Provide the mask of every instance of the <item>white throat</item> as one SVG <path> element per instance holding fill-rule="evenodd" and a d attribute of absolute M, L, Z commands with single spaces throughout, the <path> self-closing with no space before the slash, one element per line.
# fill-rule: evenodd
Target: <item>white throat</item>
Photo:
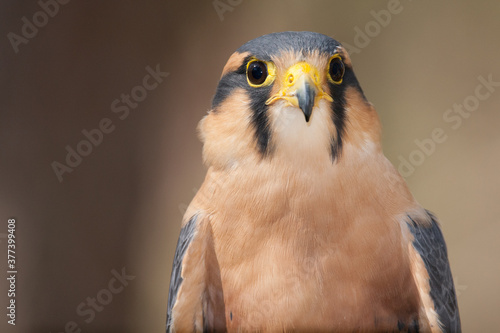
<path fill-rule="evenodd" d="M 299 108 L 291 106 L 287 106 L 285 101 L 276 104 L 270 110 L 273 145 L 275 149 L 274 154 L 279 155 L 279 158 L 287 161 L 299 167 L 315 165 L 322 165 L 326 162 L 331 164 L 330 148 L 334 127 L 331 115 L 331 110 L 328 101 L 321 100 L 314 108 L 309 122 L 306 122 L 304 115 Z"/>

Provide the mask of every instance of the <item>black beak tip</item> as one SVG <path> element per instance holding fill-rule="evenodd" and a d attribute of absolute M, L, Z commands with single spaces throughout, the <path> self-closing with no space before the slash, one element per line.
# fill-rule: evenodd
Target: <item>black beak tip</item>
<path fill-rule="evenodd" d="M 312 110 L 307 113 L 303 110 L 303 111 L 305 118 L 306 122 L 309 122 L 311 115 L 312 111 L 311 113 Z"/>
<path fill-rule="evenodd" d="M 314 108 L 314 103 L 316 92 L 314 88 L 306 82 L 306 86 L 303 92 L 298 93 L 297 96 L 299 104 L 299 106 L 303 112 L 305 117 L 306 122 L 309 122 L 312 112 L 313 106 Z"/>

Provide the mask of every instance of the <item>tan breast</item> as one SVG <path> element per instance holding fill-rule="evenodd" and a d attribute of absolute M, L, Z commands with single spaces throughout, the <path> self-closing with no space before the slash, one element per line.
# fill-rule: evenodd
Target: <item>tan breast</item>
<path fill-rule="evenodd" d="M 213 232 L 215 251 L 221 272 L 227 327 L 229 331 L 233 329 L 275 331 L 285 329 L 336 329 L 341 331 L 349 328 L 391 330 L 397 328 L 398 321 L 411 322 L 418 314 L 420 305 L 419 296 L 411 273 L 407 240 L 402 233 L 399 219 L 404 212 L 415 210 L 418 206 L 401 182 L 382 179 L 377 176 L 394 170 L 380 153 L 379 156 L 366 157 L 371 163 L 346 159 L 337 164 L 330 163 L 322 171 L 287 168 L 264 161 L 249 168 L 241 166 L 230 171 L 209 170 L 203 189 L 196 199 L 195 205 L 207 212 Z M 348 177 L 353 166 L 356 162 L 357 177 Z M 346 157 L 352 148 L 346 144 Z"/>

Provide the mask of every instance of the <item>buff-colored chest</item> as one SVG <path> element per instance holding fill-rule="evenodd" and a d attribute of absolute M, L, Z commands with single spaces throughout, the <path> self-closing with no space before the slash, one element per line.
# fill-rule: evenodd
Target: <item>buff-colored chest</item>
<path fill-rule="evenodd" d="M 217 187 L 234 188 L 232 181 L 245 182 L 242 178 L 227 179 L 217 184 L 211 202 L 217 206 L 210 216 L 215 242 L 215 250 L 221 274 L 227 330 L 286 330 L 358 328 L 363 329 L 395 329 L 399 320 L 408 321 L 419 311 L 417 292 L 411 275 L 406 243 L 402 239 L 400 227 L 387 210 L 381 209 L 377 197 L 338 191 L 342 183 L 333 172 L 326 171 L 321 177 L 313 177 L 307 173 L 284 179 L 269 177 L 247 177 L 252 184 L 242 184 L 245 191 L 218 191 Z"/>

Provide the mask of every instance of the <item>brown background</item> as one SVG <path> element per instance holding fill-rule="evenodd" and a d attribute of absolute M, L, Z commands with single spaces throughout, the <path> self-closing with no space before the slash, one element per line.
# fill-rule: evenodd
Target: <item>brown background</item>
<path fill-rule="evenodd" d="M 21 33 L 23 15 L 30 19 L 40 8 L 36 1 L 8 1 L 0 3 L 0 248 L 1 258 L 6 258 L 6 222 L 9 217 L 17 218 L 18 271 L 17 290 L 17 327 L 8 326 L 2 309 L 0 327 L 1 332 L 61 332 L 68 321 L 75 321 L 84 332 L 163 332 L 171 264 L 183 210 L 204 178 L 200 146 L 195 127 L 207 110 L 225 61 L 234 50 L 248 40 L 270 32 L 290 30 L 309 30 L 323 33 L 355 46 L 356 27 L 362 30 L 374 19 L 370 11 L 386 10 L 389 1 L 355 2 L 313 1 L 232 1 L 232 10 L 219 17 L 211 1 L 198 2 L 142 1 L 72 1 L 62 7 L 16 55 L 7 38 L 8 32 Z M 414 140 L 428 138 L 434 128 L 442 128 L 448 137 L 407 180 L 416 198 L 441 218 L 455 279 L 464 330 L 468 332 L 499 332 L 497 320 L 500 305 L 499 178 L 500 156 L 499 114 L 500 88 L 496 91 L 456 130 L 443 120 L 444 111 L 473 94 L 479 78 L 492 74 L 495 81 L 500 81 L 499 54 L 500 2 L 438 2 L 401 0 L 402 10 L 358 53 L 352 54 L 355 71 L 369 100 L 376 106 L 383 124 L 385 153 L 392 162 L 399 165 L 399 155 L 407 158 L 416 148 Z M 80 131 L 94 129 L 102 118 L 110 118 L 116 127 L 60 184 L 50 166 L 53 161 L 64 162 L 66 144 L 75 147 L 84 137 Z M 110 111 L 111 102 L 141 83 L 147 66 L 157 66 L 171 74 L 123 121 Z M 75 313 L 78 305 L 108 286 L 112 269 L 123 269 L 136 278 L 87 324 Z M 0 308 L 7 306 L 5 278 L 0 284 Z M 0 271 L 6 272 L 6 260 L 0 260 Z"/>

